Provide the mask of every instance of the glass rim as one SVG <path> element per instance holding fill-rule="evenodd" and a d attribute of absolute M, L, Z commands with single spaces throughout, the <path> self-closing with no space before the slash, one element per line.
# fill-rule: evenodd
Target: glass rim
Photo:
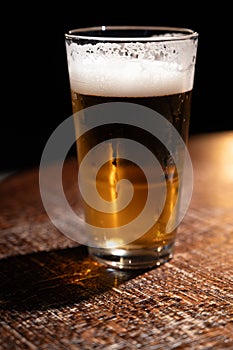
<path fill-rule="evenodd" d="M 65 38 L 70 39 L 89 40 L 89 41 L 93 40 L 101 42 L 104 41 L 140 41 L 144 42 L 149 41 L 159 42 L 172 41 L 176 41 L 192 39 L 198 38 L 199 33 L 191 29 L 183 27 L 161 26 L 138 26 L 126 25 L 128 26 L 120 25 L 113 25 L 111 26 L 103 26 L 83 27 L 70 30 L 65 33 Z M 85 35 L 85 33 L 97 31 L 104 32 L 112 31 L 120 31 L 126 30 L 131 31 L 142 30 L 167 32 L 166 35 L 150 36 L 140 36 L 136 37 L 130 36 L 125 37 L 123 36 L 105 36 Z M 180 33 L 182 34 L 176 37 L 172 35 Z M 169 37 L 169 33 L 171 34 Z"/>

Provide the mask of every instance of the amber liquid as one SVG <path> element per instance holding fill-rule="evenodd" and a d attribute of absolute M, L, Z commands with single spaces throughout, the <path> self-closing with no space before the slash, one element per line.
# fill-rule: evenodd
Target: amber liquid
<path fill-rule="evenodd" d="M 83 158 L 91 148 L 107 138 L 127 138 L 135 140 L 143 144 L 151 150 L 160 163 L 165 176 L 167 193 L 164 207 L 159 218 L 147 232 L 142 232 L 142 235 L 134 241 L 120 247 L 126 252 L 156 249 L 173 244 L 175 239 L 176 230 L 166 233 L 166 227 L 171 216 L 175 217 L 174 209 L 177 199 L 179 180 L 177 176 L 177 169 L 169 152 L 162 143 L 151 134 L 136 127 L 124 125 L 122 127 L 111 125 L 107 125 L 90 131 L 81 137 L 77 142 L 78 160 L 80 164 Z M 137 216 L 144 207 L 148 193 L 148 186 L 145 176 L 140 168 L 134 163 L 116 156 L 111 159 L 102 166 L 98 173 L 96 180 L 96 187 L 101 197 L 109 201 L 113 201 L 117 196 L 116 184 L 121 179 L 126 178 L 133 184 L 134 194 L 132 201 L 125 209 L 114 213 L 105 213 L 95 210 L 91 206 L 84 204 L 86 221 L 91 224 L 98 227 L 117 227 L 127 224 Z M 92 96 L 81 95 L 72 91 L 72 104 L 74 113 L 91 106 L 106 102 L 125 102 L 136 103 L 150 108 L 159 113 L 172 123 L 183 139 L 185 143 L 187 142 L 190 116 L 191 91 L 188 92 L 167 96 L 139 98 L 127 98 Z M 152 185 L 159 189 L 162 184 L 157 181 Z M 88 187 L 88 171 L 86 177 L 86 183 Z M 122 239 L 119 237 L 119 246 L 121 246 Z M 79 127 L 77 122 L 75 128 Z"/>

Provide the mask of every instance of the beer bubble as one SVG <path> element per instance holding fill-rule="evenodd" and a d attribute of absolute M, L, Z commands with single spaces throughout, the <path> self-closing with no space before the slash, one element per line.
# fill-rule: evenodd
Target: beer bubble
<path fill-rule="evenodd" d="M 71 89 L 82 94 L 100 96 L 129 97 L 161 96 L 179 93 L 192 90 L 193 84 L 194 62 L 184 62 L 183 55 L 183 51 L 178 52 L 175 45 L 156 45 L 152 42 L 144 43 L 139 43 L 104 43 L 79 45 L 75 43 L 66 44 Z M 195 48 L 190 46 L 190 50 Z M 183 58 L 178 58 L 180 54 Z M 192 45 L 187 43 L 184 45 Z"/>

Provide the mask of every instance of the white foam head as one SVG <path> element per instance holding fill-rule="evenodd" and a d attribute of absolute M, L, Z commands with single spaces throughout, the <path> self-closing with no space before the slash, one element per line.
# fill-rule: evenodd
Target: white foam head
<path fill-rule="evenodd" d="M 79 45 L 75 43 L 66 44 L 69 73 L 71 89 L 80 94 L 122 97 L 138 97 L 161 96 L 179 93 L 191 90 L 193 86 L 194 70 L 194 60 L 195 54 L 193 45 L 183 47 L 179 50 L 174 45 L 166 48 L 163 44 L 153 43 L 128 43 L 124 44 L 114 43 L 104 43 Z"/>

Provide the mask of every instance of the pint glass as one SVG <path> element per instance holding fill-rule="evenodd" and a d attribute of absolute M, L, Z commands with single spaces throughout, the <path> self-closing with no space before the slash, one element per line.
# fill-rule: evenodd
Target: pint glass
<path fill-rule="evenodd" d="M 135 269 L 157 266 L 172 258 L 179 220 L 180 203 L 183 172 L 182 154 L 181 145 L 187 145 L 198 36 L 193 30 L 184 28 L 128 26 L 103 26 L 70 30 L 65 36 L 67 57 L 75 128 L 76 132 L 77 160 L 80 173 L 80 182 L 84 214 L 89 253 L 94 259 L 113 267 Z"/>

